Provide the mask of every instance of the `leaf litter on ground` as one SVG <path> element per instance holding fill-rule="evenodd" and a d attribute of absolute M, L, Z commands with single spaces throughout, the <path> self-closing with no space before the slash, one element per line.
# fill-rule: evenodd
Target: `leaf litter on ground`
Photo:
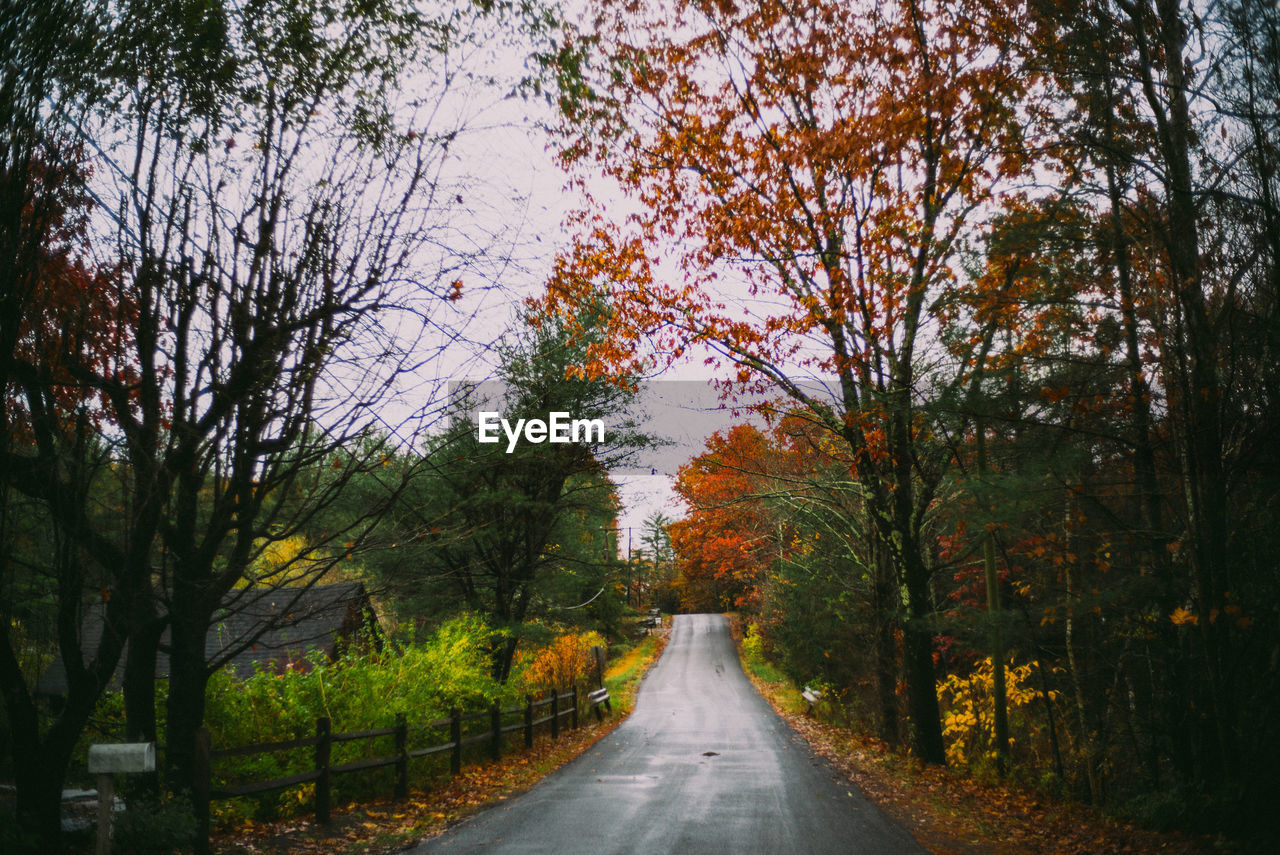
<path fill-rule="evenodd" d="M 1159 832 L 1115 820 L 1086 805 L 1062 800 L 1001 783 L 981 781 L 960 771 L 926 764 L 892 749 L 883 742 L 797 711 L 799 694 L 788 684 L 762 681 L 747 668 L 748 676 L 773 707 L 813 749 L 859 788 L 865 796 L 913 835 L 933 855 L 1175 855 L 1222 855 L 1241 851 L 1225 840 L 1174 832 Z"/>

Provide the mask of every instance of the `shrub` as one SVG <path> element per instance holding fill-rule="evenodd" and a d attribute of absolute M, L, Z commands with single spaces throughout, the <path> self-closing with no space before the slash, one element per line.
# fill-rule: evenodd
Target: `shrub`
<path fill-rule="evenodd" d="M 994 671 L 991 657 L 979 660 L 967 676 L 951 675 L 938 684 L 948 764 L 980 767 L 995 757 L 995 748 L 992 736 L 994 729 Z M 1006 698 L 1011 732 L 1019 735 L 1010 739 L 1012 750 L 1038 768 L 1044 768 L 1050 761 L 1044 726 L 1040 719 L 1043 702 L 1041 692 L 1032 685 L 1033 666 L 1029 664 L 1017 665 L 1011 659 L 1006 668 Z M 1050 691 L 1049 701 L 1056 700 L 1057 693 Z"/>
<path fill-rule="evenodd" d="M 381 652 L 353 649 L 332 663 L 318 651 L 305 666 L 288 668 L 283 673 L 262 669 L 243 682 L 225 671 L 210 679 L 206 703 L 206 721 L 214 748 L 296 739 L 314 735 L 317 718 L 328 717 L 332 733 L 391 727 L 396 713 L 406 713 L 411 729 L 411 742 L 434 737 L 412 732 L 413 727 L 448 716 L 450 708 L 477 709 L 511 696 L 512 691 L 493 680 L 489 653 L 495 634 L 481 618 L 465 615 L 446 622 L 424 640 L 400 646 L 386 645 Z M 314 749 L 309 747 L 214 761 L 214 785 L 264 780 L 298 773 L 314 767 Z M 304 807 L 313 796 L 310 786 L 249 799 L 214 803 L 219 816 L 268 818 Z M 334 801 L 390 791 L 390 770 L 339 776 L 333 782 Z M 331 761 L 334 765 L 391 753 L 391 736 L 336 744 L 332 748 Z"/>
<path fill-rule="evenodd" d="M 523 681 L 500 685 L 492 675 L 491 650 L 499 635 L 480 616 L 462 615 L 444 623 L 424 638 L 400 644 L 386 644 L 380 652 L 355 644 L 334 662 L 318 649 L 305 661 L 279 670 L 265 666 L 243 681 L 226 670 L 213 674 L 207 686 L 205 720 L 215 749 L 313 737 L 317 719 L 328 717 L 332 733 L 380 729 L 393 726 L 397 712 L 407 715 L 410 748 L 443 742 L 448 732 L 425 732 L 421 725 L 447 717 L 452 708 L 475 712 L 497 701 L 508 707 L 523 696 Z M 314 768 L 314 747 L 309 746 L 260 754 L 212 759 L 213 787 L 281 778 Z M 314 786 L 306 785 L 244 798 L 214 802 L 214 817 L 221 821 L 252 818 L 267 819 L 306 809 L 314 797 Z M 331 789 L 334 802 L 390 793 L 392 769 L 335 776 Z M 84 741 L 118 741 L 123 733 L 123 702 L 118 690 L 103 696 Z M 332 744 L 332 765 L 392 754 L 392 736 Z M 447 755 L 410 762 L 412 776 L 447 770 Z M 169 827 L 171 817 L 148 807 L 138 814 L 136 823 Z M 163 695 L 167 685 L 158 683 L 159 743 L 165 743 Z M 587 650 L 600 636 L 582 635 Z M 86 756 L 87 744 L 77 755 Z"/>
<path fill-rule="evenodd" d="M 520 658 L 519 669 L 520 679 L 527 691 L 536 692 L 550 687 L 565 688 L 575 683 L 587 681 L 592 677 L 594 670 L 594 660 L 590 651 L 593 646 L 605 647 L 605 642 L 599 633 L 592 632 L 562 634 L 543 647 L 526 651 Z"/>
<path fill-rule="evenodd" d="M 762 659 L 764 648 L 764 641 L 757 623 L 753 622 L 748 625 L 741 647 L 744 656 L 753 661 L 758 661 Z"/>

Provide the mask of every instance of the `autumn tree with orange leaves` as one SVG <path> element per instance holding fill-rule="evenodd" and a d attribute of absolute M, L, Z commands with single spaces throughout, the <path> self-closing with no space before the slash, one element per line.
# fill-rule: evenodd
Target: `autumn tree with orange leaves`
<path fill-rule="evenodd" d="M 870 4 L 606 3 L 561 56 L 563 72 L 582 84 L 567 91 L 565 162 L 597 200 L 579 217 L 576 246 L 561 258 L 546 301 L 563 308 L 600 289 L 614 294 L 610 333 L 587 372 L 711 351 L 724 381 L 784 394 L 832 447 L 804 460 L 785 486 L 772 475 L 788 456 L 771 442 L 740 489 L 753 497 L 719 506 L 716 492 L 740 476 L 702 471 L 729 454 L 716 445 L 687 468 L 681 488 L 692 497 L 690 554 L 703 556 L 702 577 L 766 579 L 744 599 L 764 615 L 790 607 L 771 576 L 799 566 L 798 552 L 743 550 L 781 524 L 808 545 L 835 519 L 866 541 L 850 549 L 829 538 L 823 548 L 874 574 L 903 609 L 891 632 L 904 680 L 913 751 L 942 761 L 935 676 L 984 694 L 982 751 L 966 760 L 1033 778 L 1028 762 L 1077 797 L 1150 818 L 1173 813 L 1203 828 L 1267 827 L 1260 803 L 1280 739 L 1275 723 L 1277 595 L 1280 351 L 1280 14 L 1272 3 L 1244 0 L 1201 6 L 1175 0 L 1038 0 L 1012 5 L 906 1 Z M 1004 654 L 1020 680 L 1036 679 L 1038 702 L 1004 711 Z M 947 741 L 963 728 L 953 692 L 946 697 Z M 840 501 L 803 501 L 806 478 Z M 838 462 L 852 475 L 849 485 L 815 474 Z M 705 551 L 714 533 L 738 545 L 718 556 Z M 881 692 L 877 706 L 891 714 L 893 692 Z M 812 595 L 822 585 L 791 574 Z"/>
<path fill-rule="evenodd" d="M 766 436 L 757 429 L 743 424 L 710 439 L 706 451 L 679 469 L 674 492 L 690 509 L 689 515 L 667 527 L 677 562 L 680 603 L 686 611 L 715 611 L 747 607 L 752 610 L 758 608 L 763 574 L 777 548 L 775 539 L 768 536 L 774 525 L 761 503 L 770 490 L 767 474 L 779 457 Z"/>
<path fill-rule="evenodd" d="M 767 430 L 740 424 L 707 440 L 706 450 L 680 469 L 674 489 L 687 508 L 684 518 L 669 526 L 679 574 L 677 584 L 684 610 L 701 611 L 730 608 L 744 612 L 768 641 L 781 667 L 799 683 L 830 686 L 832 696 L 869 711 L 869 724 L 888 745 L 901 743 L 898 686 L 898 652 L 902 602 L 896 577 L 867 520 L 860 484 L 840 450 L 843 443 L 810 414 L 792 409 Z"/>
<path fill-rule="evenodd" d="M 674 357 L 693 344 L 710 347 L 739 380 L 778 389 L 814 413 L 844 442 L 863 488 L 874 528 L 906 590 L 905 660 L 914 751 L 931 762 L 944 762 L 932 649 L 930 572 L 923 532 L 950 458 L 928 402 L 967 382 L 968 362 L 938 349 L 939 335 L 954 321 L 957 300 L 971 284 L 958 267 L 959 252 L 1028 168 L 1023 142 L 1033 119 L 1023 100 L 1031 85 L 1010 48 L 1025 22 L 1017 5 L 906 2 L 854 7 L 845 4 L 607 3 L 592 23 L 591 35 L 611 74 L 607 98 L 582 97 L 572 119 L 583 129 L 565 156 L 582 171 L 601 170 L 641 207 L 623 223 L 610 223 L 598 210 L 582 216 L 578 244 L 562 261 L 549 291 L 551 304 L 570 303 L 592 288 L 616 291 L 612 343 L 595 354 L 603 364 L 626 363 L 642 338 Z M 834 394 L 820 397 L 800 381 L 808 373 L 834 378 Z"/>

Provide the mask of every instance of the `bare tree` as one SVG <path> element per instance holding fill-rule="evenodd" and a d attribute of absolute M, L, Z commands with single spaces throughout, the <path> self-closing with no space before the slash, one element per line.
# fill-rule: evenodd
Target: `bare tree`
<path fill-rule="evenodd" d="M 389 416 L 447 320 L 440 316 L 461 293 L 457 268 L 478 250 L 454 247 L 460 196 L 447 178 L 466 130 L 458 117 L 459 86 L 478 85 L 459 65 L 498 29 L 533 31 L 547 22 L 532 5 L 501 21 L 494 6 L 443 3 L 429 12 L 401 0 L 356 4 L 334 2 L 169 3 L 135 0 L 101 5 L 102 42 L 111 48 L 98 70 L 94 98 L 46 86 L 27 109 L 80 144 L 97 163 L 97 175 L 84 188 L 97 202 L 90 232 L 110 253 L 96 299 L 110 310 L 114 362 L 69 353 L 61 381 L 35 376 L 23 388 L 33 421 L 58 388 L 71 387 L 99 409 L 75 421 L 51 412 L 47 451 L 5 447 L 5 486 L 44 503 L 71 546 L 68 565 L 108 568 L 108 629 L 86 667 L 78 617 L 88 579 L 81 573 L 56 593 L 69 678 L 82 685 L 64 752 L 15 758 L 18 768 L 41 776 L 38 788 L 20 780 L 20 794 L 47 846 L 56 846 L 58 789 L 77 735 L 127 643 L 126 707 L 133 736 L 155 738 L 154 673 L 161 632 L 169 626 L 166 776 L 175 793 L 192 788 L 195 733 L 203 720 L 207 631 L 232 588 L 312 584 L 363 539 L 399 486 L 387 476 L 385 500 L 332 527 L 327 513 L 356 474 L 381 471 Z M 108 519 L 87 513 L 84 469 L 68 468 L 68 454 L 91 452 L 112 472 L 120 509 Z M 258 559 L 273 543 L 308 534 L 313 549 L 278 576 L 256 576 Z M 0 649 L 6 700 L 27 680 Z M 25 74 L 30 52 L 9 57 L 5 73 Z M 30 712 L 27 698 L 11 708 Z"/>
<path fill-rule="evenodd" d="M 86 261 L 84 239 L 90 200 L 82 151 L 66 122 L 52 120 L 46 105 L 54 98 L 70 100 L 93 96 L 93 82 L 83 70 L 99 62 L 99 23 L 87 3 L 58 2 L 41 5 L 0 2 L 0 378 L 4 396 L 0 452 L 0 690 L 3 694 L 6 741 L 17 789 L 18 844 L 57 851 L 61 784 L 79 736 L 120 657 L 132 620 L 133 596 L 146 584 L 145 564 L 133 560 L 127 538 L 104 537 L 101 526 L 107 516 L 97 504 L 110 461 L 109 449 L 97 433 L 107 418 L 102 402 L 73 375 L 77 366 L 91 366 L 100 375 L 136 376 L 124 351 L 132 333 L 119 319 L 118 283 L 111 270 L 98 270 Z M 47 658 L 33 653 L 57 652 L 66 666 L 67 690 L 61 708 L 49 713 L 36 698 L 37 677 Z M 81 605 L 90 589 L 105 602 L 106 621 L 101 641 L 92 652 L 83 651 L 79 631 Z"/>

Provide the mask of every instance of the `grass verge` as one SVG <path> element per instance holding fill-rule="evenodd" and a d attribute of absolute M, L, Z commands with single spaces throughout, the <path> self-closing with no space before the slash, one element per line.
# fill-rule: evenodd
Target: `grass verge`
<path fill-rule="evenodd" d="M 669 622 L 662 630 L 646 636 L 643 641 L 610 664 L 605 675 L 605 686 L 609 690 L 614 710 L 624 715 L 634 707 L 635 695 L 640 683 L 650 667 L 655 663 L 665 647 L 670 629 Z"/>

